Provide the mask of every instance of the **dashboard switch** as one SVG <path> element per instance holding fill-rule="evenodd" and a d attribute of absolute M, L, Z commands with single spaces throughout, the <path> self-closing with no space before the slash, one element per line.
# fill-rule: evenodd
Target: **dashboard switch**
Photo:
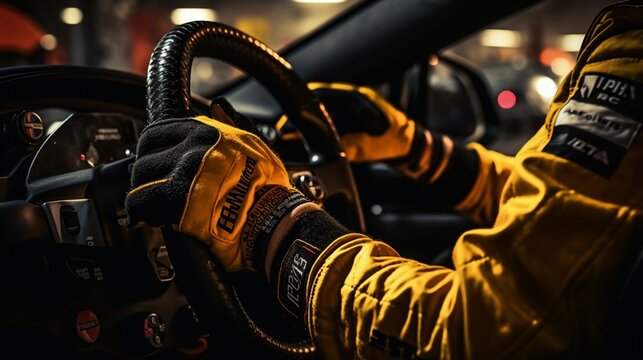
<path fill-rule="evenodd" d="M 322 183 L 319 179 L 308 172 L 295 173 L 297 174 L 292 175 L 294 186 L 299 190 L 310 200 L 319 204 L 323 203 L 326 193 L 326 191 Z"/>
<path fill-rule="evenodd" d="M 47 202 L 41 205 L 47 216 L 48 221 L 56 242 L 61 243 L 80 245 L 91 247 L 95 246 L 104 248 L 105 244 L 101 231 L 99 219 L 92 199 L 76 199 L 74 200 L 67 200 Z"/>
<path fill-rule="evenodd" d="M 145 318 L 143 326 L 143 330 L 146 341 L 154 348 L 159 348 L 163 346 L 165 342 L 166 332 L 166 325 L 157 314 L 151 313 Z"/>
<path fill-rule="evenodd" d="M 62 205 L 59 210 L 62 221 L 64 227 L 67 232 L 73 235 L 77 235 L 80 231 L 80 224 L 77 210 L 73 206 L 69 205 Z"/>
<path fill-rule="evenodd" d="M 157 248 L 153 248 L 150 255 L 152 259 L 152 264 L 154 268 L 158 278 L 161 282 L 165 282 L 170 281 L 174 278 L 174 271 L 173 266 L 170 260 L 168 252 L 166 246 L 161 246 Z"/>
<path fill-rule="evenodd" d="M 143 356 L 163 347 L 166 342 L 167 330 L 167 326 L 161 316 L 153 312 L 140 312 L 129 316 L 120 324 L 118 332 L 121 334 L 124 345 L 130 349 L 138 355 Z"/>

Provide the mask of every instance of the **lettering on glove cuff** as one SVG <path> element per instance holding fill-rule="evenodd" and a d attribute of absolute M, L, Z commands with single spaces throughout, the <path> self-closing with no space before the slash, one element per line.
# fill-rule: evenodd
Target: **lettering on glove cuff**
<path fill-rule="evenodd" d="M 282 186 L 276 185 L 262 187 L 257 193 L 255 199 L 255 204 L 248 215 L 248 219 L 245 224 L 241 236 L 241 241 L 245 246 L 244 255 L 244 261 L 248 264 L 252 264 L 253 269 L 263 269 L 267 247 L 280 221 L 298 206 L 309 201 L 305 196 L 295 189 L 288 189 Z"/>
<path fill-rule="evenodd" d="M 282 261 L 278 274 L 277 283 L 277 294 L 278 300 L 283 307 L 296 318 L 302 318 L 306 309 L 306 291 L 307 281 L 312 265 L 321 252 L 319 248 L 303 240 L 296 239 L 290 246 Z"/>

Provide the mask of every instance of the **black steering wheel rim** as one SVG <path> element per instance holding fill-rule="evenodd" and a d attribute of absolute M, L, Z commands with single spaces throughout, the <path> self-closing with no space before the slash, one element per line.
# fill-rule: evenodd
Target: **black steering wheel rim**
<path fill-rule="evenodd" d="M 194 116 L 190 86 L 190 75 L 192 62 L 195 57 L 211 57 L 231 64 L 254 77 L 271 92 L 289 118 L 304 136 L 310 162 L 315 164 L 330 161 L 343 156 L 336 131 L 328 115 L 318 99 L 292 69 L 291 65 L 274 51 L 258 40 L 234 28 L 221 23 L 202 21 L 194 21 L 176 27 L 166 34 L 157 44 L 150 60 L 147 77 L 147 107 L 149 123 L 172 118 L 182 118 Z"/>
<path fill-rule="evenodd" d="M 354 210 L 355 223 L 349 224 L 363 231 L 363 218 L 349 164 L 341 148 L 336 130 L 320 102 L 293 70 L 291 66 L 274 51 L 256 39 L 234 28 L 215 22 L 196 21 L 175 27 L 160 40 L 152 54 L 147 77 L 147 106 L 149 123 L 171 118 L 187 118 L 195 115 L 190 94 L 190 72 L 194 57 L 209 57 L 224 61 L 244 71 L 255 78 L 273 95 L 289 118 L 303 135 L 308 157 L 309 166 L 325 176 L 334 173 L 345 181 L 339 188 L 347 189 L 345 195 Z M 248 315 L 237 297 L 230 279 L 204 244 L 169 229 L 165 229 L 164 236 L 176 270 L 178 283 L 206 328 L 222 345 L 240 336 L 246 340 L 250 354 L 270 358 L 315 358 L 317 354 L 309 334 L 297 341 L 282 341 L 263 331 Z M 232 322 L 234 329 L 228 327 L 224 322 Z"/>

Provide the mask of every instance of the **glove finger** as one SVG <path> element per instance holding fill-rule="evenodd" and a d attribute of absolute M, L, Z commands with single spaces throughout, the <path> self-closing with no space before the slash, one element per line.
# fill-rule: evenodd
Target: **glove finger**
<path fill-rule="evenodd" d="M 216 129 L 196 121 L 183 120 L 167 123 L 163 126 L 155 126 L 147 130 L 141 137 L 139 141 L 139 152 L 131 174 L 132 185 L 137 186 L 160 179 L 187 175 L 194 176 L 203 157 L 211 146 L 216 143 L 219 137 L 219 133 Z"/>
<path fill-rule="evenodd" d="M 312 91 L 322 102 L 328 111 L 339 134 L 342 135 L 353 133 L 367 133 L 374 136 L 383 134 L 388 129 L 389 125 L 386 115 L 365 96 L 357 91 L 326 88 L 318 88 Z"/>
<path fill-rule="evenodd" d="M 219 134 L 217 130 L 211 127 L 208 127 L 198 122 L 187 119 L 171 119 L 157 122 L 146 126 L 140 136 L 137 147 L 137 155 L 139 158 L 150 153 L 159 152 L 169 148 L 173 147 L 189 138 L 194 142 L 201 143 L 212 141 L 211 138 L 217 139 Z"/>
<path fill-rule="evenodd" d="M 168 181 L 145 187 L 132 190 L 127 196 L 125 200 L 125 211 L 127 215 L 127 222 L 129 226 L 133 226 L 141 222 L 143 222 L 150 226 L 157 226 L 178 224 L 182 215 L 184 205 L 186 201 L 187 192 L 176 190 L 186 186 L 177 181 Z"/>
<path fill-rule="evenodd" d="M 181 143 L 175 147 L 162 151 L 149 154 L 135 162 L 131 175 L 131 180 L 132 186 L 137 187 L 144 184 L 167 178 L 183 178 L 188 174 L 192 175 L 196 173 L 203 157 L 211 145 L 203 145 L 191 146 L 185 143 Z"/>
<path fill-rule="evenodd" d="M 245 131 L 247 131 L 257 136 L 265 142 L 263 143 L 269 144 L 263 133 L 258 128 L 255 122 L 248 117 L 236 111 L 230 103 L 225 98 L 216 98 L 212 100 L 210 110 L 214 118 L 218 120 L 223 119 L 230 120 L 234 126 Z M 228 122 L 227 120 L 222 122 Z"/>

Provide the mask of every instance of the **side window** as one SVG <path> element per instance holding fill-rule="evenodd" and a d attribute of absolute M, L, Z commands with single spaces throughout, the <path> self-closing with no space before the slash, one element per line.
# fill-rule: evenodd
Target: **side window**
<path fill-rule="evenodd" d="M 380 88 L 380 93 L 400 108 L 411 118 L 432 131 L 447 135 L 454 139 L 464 142 L 477 142 L 487 145 L 492 141 L 497 131 L 498 117 L 497 112 L 491 101 L 492 96 L 483 76 L 477 70 L 475 65 L 464 59 L 451 54 L 438 56 L 433 54 L 426 60 L 421 61 L 412 66 L 401 75 L 390 81 Z"/>
<path fill-rule="evenodd" d="M 483 141 L 482 136 L 494 126 L 496 121 L 495 113 L 484 112 L 485 105 L 480 102 L 485 100 L 487 96 L 483 89 L 476 88 L 475 82 L 480 76 L 472 73 L 473 67 L 468 67 L 466 72 L 462 64 L 457 63 L 461 66 L 456 66 L 455 60 L 433 56 L 429 60 L 429 70 L 427 76 L 427 97 L 425 115 L 425 126 L 433 131 L 449 135 L 453 138 L 463 141 Z"/>

